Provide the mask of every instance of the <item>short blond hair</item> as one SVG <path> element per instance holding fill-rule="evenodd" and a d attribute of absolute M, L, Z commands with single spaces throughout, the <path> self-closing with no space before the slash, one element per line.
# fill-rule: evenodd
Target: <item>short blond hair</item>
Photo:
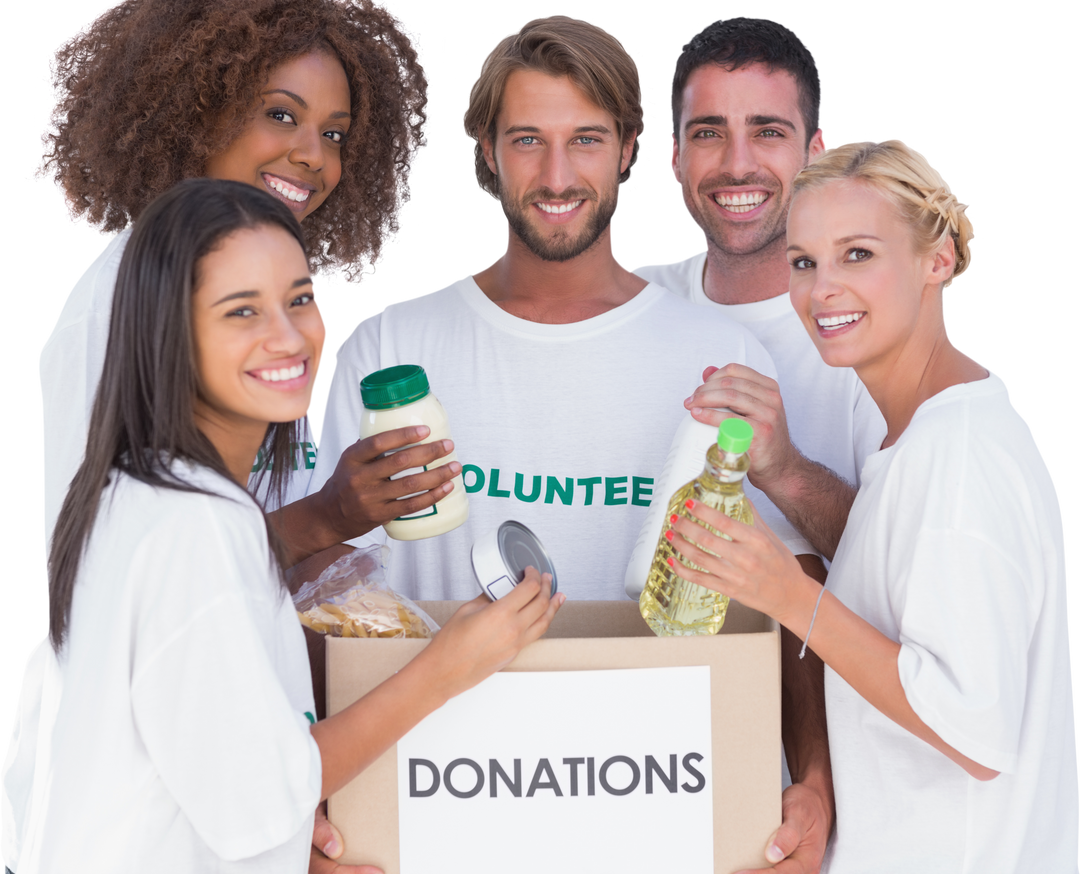
<path fill-rule="evenodd" d="M 597 26 L 564 16 L 554 16 L 528 22 L 517 35 L 506 36 L 485 60 L 481 73 L 470 94 L 470 103 L 464 118 L 465 131 L 475 140 L 475 171 L 480 187 L 498 198 L 498 180 L 487 165 L 483 151 L 484 137 L 494 139 L 496 121 L 507 79 L 516 70 L 536 70 L 555 77 L 567 76 L 591 101 L 614 117 L 620 142 L 624 144 L 635 137 L 629 166 L 620 174 L 619 182 L 626 181 L 637 158 L 639 144 L 637 140 L 644 128 L 637 68 L 619 41 Z"/>
<path fill-rule="evenodd" d="M 951 237 L 955 245 L 956 261 L 952 276 L 944 282 L 946 286 L 970 264 L 970 241 L 973 237 L 972 224 L 965 214 L 967 206 L 959 202 L 938 172 L 932 168 L 923 156 L 896 139 L 880 143 L 855 143 L 826 151 L 800 172 L 794 181 L 793 193 L 818 187 L 830 181 L 855 178 L 872 186 L 894 203 L 903 218 L 911 227 L 918 252 L 934 252 Z"/>

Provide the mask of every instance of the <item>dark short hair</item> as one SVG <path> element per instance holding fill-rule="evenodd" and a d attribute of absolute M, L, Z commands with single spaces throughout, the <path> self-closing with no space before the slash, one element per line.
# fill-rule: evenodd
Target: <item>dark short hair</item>
<path fill-rule="evenodd" d="M 170 464 L 177 459 L 192 462 L 232 479 L 221 456 L 196 424 L 194 406 L 201 389 L 192 321 L 192 300 L 202 259 L 236 231 L 270 226 L 285 230 L 307 254 L 299 223 L 284 204 L 255 187 L 232 181 L 190 178 L 150 202 L 137 219 L 122 256 L 113 299 L 104 366 L 91 413 L 84 459 L 69 487 L 53 535 L 49 555 L 50 639 L 58 652 L 66 637 L 77 573 L 98 511 L 101 496 L 115 470 L 156 487 L 193 492 L 205 491 L 176 474 Z M 269 424 L 262 450 L 272 458 L 270 490 L 280 496 L 297 436 L 305 421 Z M 282 554 L 276 536 L 267 524 L 268 538 L 279 564 Z"/>
<path fill-rule="evenodd" d="M 498 180 L 487 165 L 483 152 L 483 138 L 494 138 L 496 122 L 506 82 L 512 72 L 519 70 L 535 70 L 554 76 L 567 76 L 591 101 L 614 116 L 621 144 L 635 137 L 630 163 L 618 178 L 621 183 L 630 177 L 630 168 L 636 161 L 639 146 L 637 138 L 643 130 L 643 117 L 637 68 L 619 41 L 600 28 L 562 15 L 528 22 L 519 33 L 504 38 L 485 60 L 481 73 L 470 94 L 470 103 L 464 118 L 466 133 L 475 139 L 475 170 L 479 186 L 498 198 Z"/>
<path fill-rule="evenodd" d="M 759 62 L 773 71 L 783 71 L 792 75 L 797 83 L 799 108 L 807 129 L 807 144 L 819 127 L 820 84 L 817 69 L 812 55 L 794 33 L 776 22 L 764 19 L 734 18 L 714 22 L 698 34 L 685 46 L 677 62 L 672 88 L 673 131 L 678 139 L 684 92 L 689 76 L 697 69 L 709 63 L 733 70 Z"/>

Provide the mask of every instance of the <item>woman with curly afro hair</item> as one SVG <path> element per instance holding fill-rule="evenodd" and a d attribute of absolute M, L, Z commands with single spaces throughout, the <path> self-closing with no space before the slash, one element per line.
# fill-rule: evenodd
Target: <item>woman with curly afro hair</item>
<path fill-rule="evenodd" d="M 57 52 L 54 79 L 59 96 L 43 166 L 64 190 L 73 214 L 118 235 L 75 287 L 41 356 L 46 449 L 46 527 L 50 536 L 66 489 L 82 458 L 90 410 L 102 368 L 116 274 L 131 224 L 150 202 L 184 178 L 206 176 L 248 183 L 283 201 L 303 223 L 313 269 L 341 268 L 354 277 L 378 256 L 385 236 L 397 230 L 397 209 L 407 197 L 410 162 L 423 140 L 427 83 L 415 51 L 391 15 L 368 0 L 128 0 L 103 15 Z M 347 456 L 332 487 L 292 505 L 279 525 L 295 561 L 401 515 L 394 499 L 411 493 L 399 480 L 380 492 L 389 474 L 434 460 L 403 451 L 390 470 L 371 470 L 381 452 L 416 441 L 416 434 L 384 436 L 379 446 Z M 452 471 L 445 466 L 410 484 L 412 492 L 436 489 L 413 500 L 428 506 L 448 491 Z"/>
<path fill-rule="evenodd" d="M 75 214 L 110 232 L 126 228 L 155 197 L 185 178 L 209 175 L 208 164 L 233 144 L 261 107 L 271 108 L 263 96 L 270 72 L 305 55 L 324 55 L 335 60 L 344 72 L 352 134 L 340 141 L 340 181 L 317 216 L 308 215 L 304 228 L 314 266 L 357 269 L 362 261 L 377 258 L 383 237 L 396 229 L 396 210 L 406 196 L 410 160 L 423 139 L 427 83 L 412 46 L 390 14 L 366 0 L 129 0 L 106 13 L 57 53 L 54 79 L 61 96 L 54 114 L 55 132 L 48 134 L 45 167 L 63 188 Z"/>

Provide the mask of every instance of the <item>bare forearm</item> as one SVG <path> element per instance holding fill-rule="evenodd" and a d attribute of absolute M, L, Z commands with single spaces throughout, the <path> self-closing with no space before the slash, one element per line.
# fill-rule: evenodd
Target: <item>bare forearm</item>
<path fill-rule="evenodd" d="M 885 636 L 846 607 L 828 591 L 822 595 L 809 646 L 866 701 L 903 728 L 941 752 L 975 778 L 981 780 L 993 779 L 998 773 L 970 759 L 948 744 L 919 717 L 911 706 L 899 678 L 898 663 L 900 645 Z M 817 595 L 813 587 L 807 586 L 793 603 L 794 609 L 780 620 L 796 635 L 805 640 Z"/>
<path fill-rule="evenodd" d="M 322 799 L 326 798 L 344 786 L 371 764 L 424 718 L 443 704 L 449 698 L 425 669 L 423 653 L 405 667 L 342 712 L 312 726 L 312 734 L 318 744 L 322 760 Z"/>
<path fill-rule="evenodd" d="M 452 698 L 509 664 L 522 648 L 542 636 L 566 596 L 560 593 L 550 598 L 551 576 L 527 567 L 524 580 L 511 593 L 493 603 L 482 595 L 462 606 L 427 645 L 405 667 L 342 712 L 312 726 L 312 733 L 320 748 L 323 770 L 323 799 L 345 785 L 430 713 Z"/>
<path fill-rule="evenodd" d="M 344 532 L 343 526 L 337 524 L 324 496 L 320 491 L 267 514 L 269 521 L 285 548 L 286 554 L 285 566 L 289 568 L 322 551 L 335 546 L 348 538 L 360 536 L 367 532 L 357 531 Z"/>
<path fill-rule="evenodd" d="M 847 521 L 848 514 L 857 492 L 854 487 L 827 467 L 810 460 L 795 451 L 792 462 L 784 473 L 766 481 L 757 477 L 751 470 L 750 478 L 754 485 L 763 491 L 798 531 L 827 559 L 832 560 Z"/>
<path fill-rule="evenodd" d="M 802 642 L 785 628 L 781 630 L 782 694 L 782 728 L 784 745 L 792 781 L 805 784 L 821 796 L 823 806 L 829 813 L 828 833 L 834 810 L 834 802 L 824 694 L 824 664 L 809 648 L 802 659 L 798 658 Z M 795 556 L 806 574 L 821 583 L 825 583 L 826 571 L 818 556 Z"/>

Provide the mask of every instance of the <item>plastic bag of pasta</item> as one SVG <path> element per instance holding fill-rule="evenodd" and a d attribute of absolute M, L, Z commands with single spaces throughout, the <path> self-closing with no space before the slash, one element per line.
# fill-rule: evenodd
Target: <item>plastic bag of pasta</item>
<path fill-rule="evenodd" d="M 377 638 L 431 638 L 440 627 L 411 600 L 394 592 L 385 583 L 386 562 L 390 550 L 384 546 L 374 546 L 353 551 L 332 564 L 315 580 L 304 585 L 293 598 L 301 623 L 314 631 L 336 637 Z"/>

